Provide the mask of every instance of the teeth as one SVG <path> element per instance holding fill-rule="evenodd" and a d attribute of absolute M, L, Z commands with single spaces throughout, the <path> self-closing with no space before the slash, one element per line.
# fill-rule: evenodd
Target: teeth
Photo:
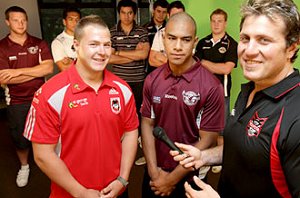
<path fill-rule="evenodd" d="M 259 61 L 251 60 L 247 60 L 246 63 L 250 64 L 254 64 L 261 63 Z"/>

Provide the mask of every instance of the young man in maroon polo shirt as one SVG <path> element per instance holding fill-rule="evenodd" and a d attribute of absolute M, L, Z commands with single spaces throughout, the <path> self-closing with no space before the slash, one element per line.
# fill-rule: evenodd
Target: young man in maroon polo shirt
<path fill-rule="evenodd" d="M 0 41 L 0 84 L 5 87 L 7 93 L 6 96 L 7 110 L 10 130 L 16 147 L 16 151 L 22 168 L 19 170 L 16 182 L 19 187 L 24 187 L 28 184 L 29 171 L 28 156 L 31 143 L 22 136 L 26 117 L 28 111 L 35 91 L 44 83 L 44 77 L 53 72 L 53 62 L 51 53 L 46 42 L 38 38 L 32 36 L 27 33 L 27 26 L 28 18 L 26 12 L 22 7 L 12 6 L 5 11 L 6 20 L 5 21 L 10 30 L 10 33 Z"/>
<path fill-rule="evenodd" d="M 193 18 L 185 12 L 181 12 L 172 16 L 168 22 L 165 29 L 164 41 L 168 62 L 155 70 L 147 76 L 144 86 L 143 97 L 143 104 L 141 109 L 142 119 L 142 137 L 143 149 L 147 164 L 143 185 L 143 198 L 152 198 L 166 196 L 171 198 L 184 197 L 185 193 L 183 185 L 185 181 L 198 173 L 198 171 L 189 171 L 173 160 L 172 156 L 169 155 L 169 148 L 162 142 L 153 138 L 152 131 L 154 127 L 162 127 L 172 141 L 182 142 L 193 145 L 200 149 L 208 148 L 215 145 L 219 132 L 224 128 L 224 98 L 222 84 L 206 69 L 201 64 L 198 60 L 193 57 L 193 50 L 197 44 L 196 29 L 196 24 Z"/>

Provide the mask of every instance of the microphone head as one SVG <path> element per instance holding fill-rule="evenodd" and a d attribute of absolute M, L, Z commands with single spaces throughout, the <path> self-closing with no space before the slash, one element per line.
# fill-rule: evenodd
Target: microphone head
<path fill-rule="evenodd" d="M 155 127 L 153 130 L 153 134 L 156 138 L 161 139 L 162 139 L 162 137 L 166 135 L 164 129 L 160 127 Z"/>

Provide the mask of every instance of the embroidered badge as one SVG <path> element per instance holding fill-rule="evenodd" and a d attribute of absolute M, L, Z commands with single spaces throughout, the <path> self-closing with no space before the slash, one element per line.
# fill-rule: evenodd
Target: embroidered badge
<path fill-rule="evenodd" d="M 121 110 L 120 99 L 119 97 L 114 97 L 116 98 L 110 98 L 111 109 L 113 113 L 118 114 L 119 114 Z"/>
<path fill-rule="evenodd" d="M 73 108 L 79 107 L 80 106 L 81 107 L 89 104 L 88 101 L 88 99 L 86 98 L 82 98 L 84 99 L 80 99 L 69 102 L 68 106 L 72 109 Z"/>
<path fill-rule="evenodd" d="M 35 47 L 30 47 L 27 49 L 30 54 L 36 54 L 38 51 L 38 46 L 33 46 Z"/>
<path fill-rule="evenodd" d="M 198 93 L 196 94 L 195 92 L 191 91 L 187 91 L 186 93 L 185 89 L 182 93 L 184 103 L 189 106 L 195 105 L 200 99 L 200 94 Z"/>
<path fill-rule="evenodd" d="M 217 50 L 222 54 L 226 52 L 226 48 L 225 47 L 221 47 Z"/>
<path fill-rule="evenodd" d="M 258 135 L 259 135 L 261 131 L 263 126 L 267 120 L 269 118 L 261 118 L 258 116 L 258 112 L 255 112 L 255 113 L 252 117 L 248 123 L 247 127 L 246 128 L 248 136 L 251 137 L 253 136 L 258 137 Z"/>

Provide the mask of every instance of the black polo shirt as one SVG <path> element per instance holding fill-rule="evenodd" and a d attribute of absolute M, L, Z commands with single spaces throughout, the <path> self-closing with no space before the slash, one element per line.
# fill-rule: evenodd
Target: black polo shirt
<path fill-rule="evenodd" d="M 242 86 L 241 91 L 239 95 L 229 122 L 224 131 L 223 171 L 220 180 L 219 189 L 222 197 L 241 197 L 245 198 L 250 197 L 273 197 L 281 197 L 278 191 L 289 192 L 294 197 L 299 197 L 300 187 L 300 86 L 300 77 L 297 69 L 292 74 L 280 82 L 270 87 L 255 94 L 252 104 L 246 108 L 248 97 L 255 85 L 251 82 Z"/>
<path fill-rule="evenodd" d="M 200 60 L 203 59 L 216 63 L 221 63 L 230 62 L 228 61 L 235 63 L 235 67 L 236 67 L 238 58 L 237 55 L 237 42 L 230 36 L 226 33 L 224 37 L 217 43 L 214 44 L 212 41 L 212 34 L 209 35 L 199 41 L 196 48 L 196 52 L 195 54 Z M 227 75 L 227 80 L 224 75 L 215 74 L 220 81 L 226 89 L 225 96 L 230 96 L 230 91 L 232 82 L 231 81 L 231 74 Z"/>

